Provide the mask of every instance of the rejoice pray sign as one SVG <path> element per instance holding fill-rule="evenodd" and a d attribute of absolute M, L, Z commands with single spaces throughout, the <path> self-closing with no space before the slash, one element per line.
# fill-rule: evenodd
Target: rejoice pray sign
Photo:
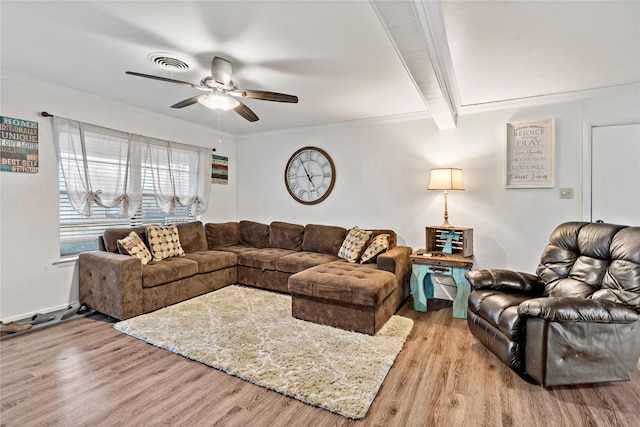
<path fill-rule="evenodd" d="M 554 154 L 554 138 L 553 119 L 507 124 L 507 159 L 506 188 L 550 188 L 554 186 L 553 160 Z"/>

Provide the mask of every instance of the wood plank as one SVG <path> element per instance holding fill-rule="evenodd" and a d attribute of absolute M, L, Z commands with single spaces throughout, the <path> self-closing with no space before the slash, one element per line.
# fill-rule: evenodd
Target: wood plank
<path fill-rule="evenodd" d="M 527 382 L 507 368 L 469 333 L 465 320 L 452 318 L 451 302 L 430 299 L 428 313 L 413 312 L 413 301 L 409 298 L 398 314 L 414 319 L 414 328 L 366 416 L 363 420 L 351 420 L 322 409 L 308 405 L 145 343 L 114 330 L 112 320 L 98 314 L 0 341 L 0 425 L 5 426 L 121 425 L 126 426 L 160 425 L 255 426 L 372 426 L 479 425 L 502 426 L 565 426 L 584 425 L 639 426 L 640 420 L 640 369 L 636 370 L 631 381 L 576 387 L 560 387 L 548 390 Z"/>

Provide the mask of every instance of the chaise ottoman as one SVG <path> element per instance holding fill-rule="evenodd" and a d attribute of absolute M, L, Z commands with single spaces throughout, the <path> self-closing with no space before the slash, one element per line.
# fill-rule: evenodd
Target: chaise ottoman
<path fill-rule="evenodd" d="M 340 260 L 310 268 L 290 276 L 288 286 L 292 302 L 292 314 L 295 318 L 372 335 L 376 333 L 396 311 L 392 295 L 395 285 L 395 276 L 388 271 L 378 270 L 375 264 L 359 265 Z"/>

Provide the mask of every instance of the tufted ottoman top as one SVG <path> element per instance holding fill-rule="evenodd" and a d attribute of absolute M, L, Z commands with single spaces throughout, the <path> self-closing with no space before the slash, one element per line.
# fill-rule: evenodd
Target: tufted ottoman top
<path fill-rule="evenodd" d="M 288 280 L 289 292 L 294 296 L 301 295 L 359 305 L 376 306 L 382 302 L 392 291 L 395 285 L 395 276 L 390 272 L 379 270 L 373 266 L 367 265 L 353 264 L 340 260 L 316 266 L 292 275 Z"/>

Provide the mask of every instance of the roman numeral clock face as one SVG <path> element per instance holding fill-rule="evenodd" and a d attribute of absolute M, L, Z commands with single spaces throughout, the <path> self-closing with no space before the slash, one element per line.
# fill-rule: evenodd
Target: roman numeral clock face
<path fill-rule="evenodd" d="M 320 203 L 330 195 L 335 183 L 335 169 L 334 164 L 330 156 L 324 150 L 314 147 L 304 147 L 294 153 L 289 160 L 286 167 L 284 176 L 286 187 L 290 195 L 298 202 L 309 205 Z"/>

